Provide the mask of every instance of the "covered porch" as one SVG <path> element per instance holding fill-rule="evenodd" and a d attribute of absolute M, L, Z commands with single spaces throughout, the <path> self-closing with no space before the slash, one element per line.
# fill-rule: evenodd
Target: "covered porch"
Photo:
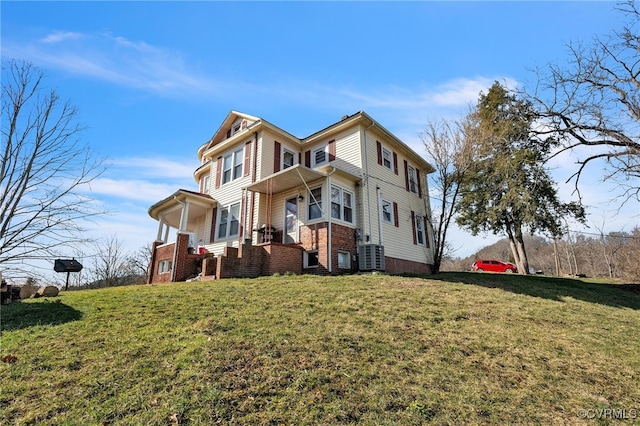
<path fill-rule="evenodd" d="M 181 281 L 197 273 L 202 266 L 202 260 L 205 255 L 203 248 L 204 230 L 203 224 L 216 206 L 217 202 L 209 195 L 181 189 L 150 207 L 149 215 L 158 221 L 158 230 L 152 249 L 150 266 L 147 282 L 166 282 Z M 174 236 L 175 240 L 169 241 Z"/>

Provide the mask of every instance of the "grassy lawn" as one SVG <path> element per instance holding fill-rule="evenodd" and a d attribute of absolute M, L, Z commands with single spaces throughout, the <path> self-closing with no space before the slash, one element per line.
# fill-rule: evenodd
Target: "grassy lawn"
<path fill-rule="evenodd" d="M 0 425 L 55 425 L 368 424 L 372 425 L 473 424 L 607 424 L 624 414 L 627 424 L 640 424 L 640 292 L 629 286 L 553 278 L 463 273 L 447 273 L 425 279 L 378 275 L 343 277 L 282 277 L 129 287 L 63 293 L 55 299 L 36 299 L 2 307 L 1 356 L 14 355 L 15 362 L 0 362 Z M 619 410 L 608 416 L 600 414 L 606 409 Z"/>

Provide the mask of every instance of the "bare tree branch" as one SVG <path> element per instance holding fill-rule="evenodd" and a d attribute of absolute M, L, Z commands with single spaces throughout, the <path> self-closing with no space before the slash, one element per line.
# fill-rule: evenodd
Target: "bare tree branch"
<path fill-rule="evenodd" d="M 80 142 L 79 137 L 84 129 L 76 122 L 77 110 L 68 102 L 62 102 L 55 90 L 47 90 L 44 86 L 44 74 L 29 63 L 2 59 L 2 141 L 0 175 L 0 265 L 4 268 L 21 268 L 22 264 L 35 260 L 50 259 L 58 255 L 63 248 L 87 241 L 83 225 L 92 218 L 107 212 L 100 208 L 86 194 L 88 185 L 105 171 L 106 166 L 102 159 L 97 159 L 88 147 Z"/>

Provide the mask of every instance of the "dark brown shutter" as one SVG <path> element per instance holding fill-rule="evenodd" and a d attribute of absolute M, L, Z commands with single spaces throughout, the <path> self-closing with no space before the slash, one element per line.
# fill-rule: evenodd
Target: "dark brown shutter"
<path fill-rule="evenodd" d="M 382 147 L 380 142 L 378 141 L 376 141 L 377 153 L 377 160 L 379 165 L 381 165 L 383 164 Z"/>
<path fill-rule="evenodd" d="M 210 243 L 213 243 L 215 240 L 216 223 L 217 217 L 217 207 L 212 210 L 212 218 L 210 234 Z"/>
<path fill-rule="evenodd" d="M 402 160 L 404 161 L 404 167 L 405 183 L 406 191 L 410 191 L 409 181 L 408 170 L 408 164 L 406 160 Z"/>
<path fill-rule="evenodd" d="M 393 202 L 393 203 L 394 223 L 395 227 L 399 227 L 398 207 L 398 204 L 395 202 Z"/>
<path fill-rule="evenodd" d="M 227 139 L 230 138 L 231 134 L 231 129 L 229 129 L 228 131 L 227 129 L 226 137 Z"/>
<path fill-rule="evenodd" d="M 305 152 L 305 166 L 307 167 L 311 167 L 311 154 L 310 150 L 306 151 Z"/>
<path fill-rule="evenodd" d="M 430 248 L 429 236 L 427 224 L 428 224 L 426 214 L 424 218 L 423 217 L 424 223 L 424 231 L 426 247 L 429 248 Z"/>
<path fill-rule="evenodd" d="M 416 175 L 418 192 L 418 196 L 421 198 L 422 198 L 421 181 L 420 173 L 419 169 L 416 169 Z"/>
<path fill-rule="evenodd" d="M 223 161 L 222 157 L 218 157 L 216 165 L 216 175 L 215 188 L 219 188 L 220 187 L 221 179 L 222 167 Z"/>
<path fill-rule="evenodd" d="M 413 238 L 413 244 L 417 246 L 417 242 L 416 227 L 415 215 L 414 211 L 411 211 L 411 219 Z"/>
<path fill-rule="evenodd" d="M 250 172 L 250 167 L 251 147 L 251 141 L 247 142 L 246 142 L 245 146 L 244 155 L 244 176 L 249 176 Z"/>
<path fill-rule="evenodd" d="M 275 140 L 274 145 L 274 173 L 280 171 L 281 167 L 281 145 L 282 144 Z"/>
<path fill-rule="evenodd" d="M 398 174 L 398 160 L 397 155 L 394 151 L 393 153 L 393 162 L 394 172 L 397 176 Z"/>
<path fill-rule="evenodd" d="M 335 140 L 331 140 L 328 144 L 329 158 L 329 162 L 334 161 L 336 156 L 336 153 Z"/>

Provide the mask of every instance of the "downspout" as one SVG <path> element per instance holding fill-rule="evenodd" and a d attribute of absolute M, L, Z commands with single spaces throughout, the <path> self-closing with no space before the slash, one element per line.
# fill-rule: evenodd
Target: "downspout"
<path fill-rule="evenodd" d="M 369 184 L 369 168 L 367 148 L 367 132 L 371 127 L 375 126 L 375 121 L 372 120 L 371 125 L 364 129 L 364 143 L 365 165 L 365 177 L 366 175 L 365 183 L 366 189 L 367 199 L 368 221 L 368 226 L 369 230 L 368 234 L 370 239 L 372 233 L 371 214 L 371 210 Z"/>
<path fill-rule="evenodd" d="M 378 219 L 379 241 L 379 245 L 383 246 L 384 244 L 383 231 L 383 226 L 381 218 L 382 210 L 382 203 L 381 190 L 378 186 L 376 189 L 377 194 L 378 214 Z"/>
<path fill-rule="evenodd" d="M 258 137 L 258 133 L 254 131 L 253 150 L 253 160 L 251 176 L 251 182 L 255 183 L 256 179 L 257 169 L 257 153 Z M 251 203 L 249 223 L 250 237 L 253 242 L 253 227 L 254 221 L 255 199 L 255 192 L 251 191 Z"/>
<path fill-rule="evenodd" d="M 328 226 L 327 235 L 328 245 L 327 249 L 328 259 L 328 271 L 331 275 L 332 271 L 332 234 L 331 229 L 332 225 L 331 208 L 331 176 L 336 172 L 336 168 L 334 166 L 332 170 L 327 176 L 328 188 L 328 195 L 327 199 L 329 202 L 329 208 L 327 209 L 328 213 Z"/>

